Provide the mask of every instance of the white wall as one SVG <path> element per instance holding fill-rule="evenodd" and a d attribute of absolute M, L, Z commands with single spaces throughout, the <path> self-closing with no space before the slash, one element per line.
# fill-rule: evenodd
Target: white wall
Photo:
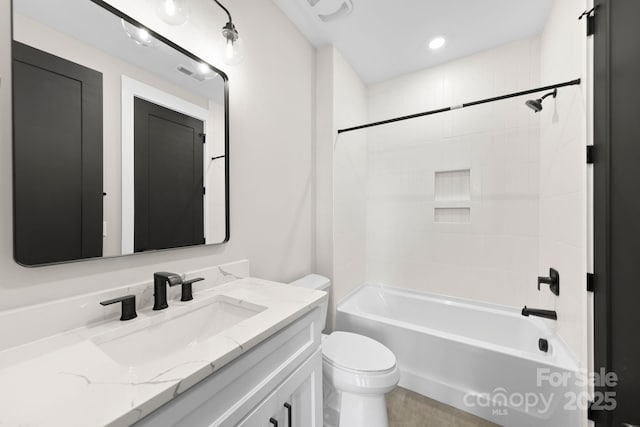
<path fill-rule="evenodd" d="M 337 130 L 355 123 L 364 123 L 367 118 L 367 89 L 354 71 L 337 50 L 335 50 L 334 63 L 334 102 L 335 128 L 333 185 L 334 201 L 334 269 L 333 280 L 334 284 L 333 293 L 334 301 L 339 301 L 352 290 L 365 281 L 366 277 L 366 217 L 367 213 L 366 190 L 367 162 L 367 132 L 337 134 Z"/>
<path fill-rule="evenodd" d="M 538 222 L 539 118 L 524 105 L 525 97 L 496 102 L 370 129 L 368 139 L 367 279 L 372 282 L 515 306 L 531 305 L 530 297 L 535 293 L 538 263 Z M 505 45 L 488 51 L 371 86 L 369 90 L 369 121 L 376 121 L 533 88 L 539 86 L 539 39 L 535 37 Z M 437 202 L 434 192 L 434 176 L 436 172 L 470 169 L 470 201 Z M 440 223 L 435 221 L 433 210 L 438 207 L 470 207 L 470 223 Z"/>
<path fill-rule="evenodd" d="M 587 354 L 587 294 L 586 290 L 587 236 L 586 212 L 587 208 L 585 147 L 587 142 L 587 101 L 591 84 L 587 79 L 587 40 L 584 22 L 576 19 L 577 14 L 588 8 L 586 0 L 556 0 L 541 39 L 541 82 L 547 84 L 582 78 L 583 85 L 560 89 L 557 99 L 540 113 L 541 126 L 540 145 L 540 235 L 539 264 L 541 272 L 549 267 L 555 267 L 560 273 L 560 297 L 545 293 L 540 294 L 540 304 L 558 311 L 558 329 L 561 336 L 570 346 L 586 368 Z"/>
<path fill-rule="evenodd" d="M 332 278 L 331 313 L 335 311 L 335 302 L 339 301 L 350 291 L 366 280 L 366 247 L 366 177 L 367 147 L 366 132 L 338 135 L 337 130 L 355 123 L 362 123 L 367 119 L 366 88 L 352 68 L 332 45 L 318 49 L 317 58 L 317 156 L 316 160 L 317 178 L 317 258 L 318 272 Z M 334 317 L 329 316 L 330 328 Z"/>
<path fill-rule="evenodd" d="M 152 273 L 160 269 L 180 272 L 247 258 L 252 262 L 252 274 L 266 279 L 289 281 L 312 271 L 314 262 L 312 258 L 316 238 L 312 235 L 313 135 L 315 51 L 271 0 L 234 1 L 228 4 L 240 33 L 245 39 L 245 63 L 235 68 L 225 67 L 215 49 L 221 38 L 220 29 L 226 20 L 224 13 L 210 0 L 190 1 L 192 13 L 189 22 L 184 27 L 169 27 L 156 18 L 147 3 L 122 0 L 108 1 L 116 7 L 199 56 L 226 71 L 230 79 L 230 166 L 231 239 L 228 244 L 212 247 L 194 248 L 120 258 L 30 269 L 18 266 L 13 260 L 11 164 L 10 0 L 0 0 L 0 74 L 2 78 L 0 89 L 0 200 L 0 309 L 7 309 L 113 287 L 150 278 Z"/>

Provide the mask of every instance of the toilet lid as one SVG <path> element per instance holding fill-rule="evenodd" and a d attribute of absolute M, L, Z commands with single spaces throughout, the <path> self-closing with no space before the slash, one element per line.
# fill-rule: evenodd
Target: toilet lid
<path fill-rule="evenodd" d="M 328 336 L 322 343 L 322 352 L 325 359 L 334 365 L 352 370 L 371 372 L 378 372 L 387 371 L 395 367 L 396 363 L 395 355 L 386 347 L 382 344 L 368 337 L 361 335 L 347 332 L 337 331 Z"/>

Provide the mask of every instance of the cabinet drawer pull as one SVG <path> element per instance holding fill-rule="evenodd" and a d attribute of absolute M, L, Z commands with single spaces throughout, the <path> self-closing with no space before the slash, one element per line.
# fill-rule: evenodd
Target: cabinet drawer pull
<path fill-rule="evenodd" d="M 284 406 L 287 410 L 288 418 L 288 426 L 286 427 L 293 427 L 292 420 L 292 405 L 288 402 L 284 404 Z"/>
<path fill-rule="evenodd" d="M 274 427 L 278 427 L 278 421 L 272 417 L 269 421 Z"/>

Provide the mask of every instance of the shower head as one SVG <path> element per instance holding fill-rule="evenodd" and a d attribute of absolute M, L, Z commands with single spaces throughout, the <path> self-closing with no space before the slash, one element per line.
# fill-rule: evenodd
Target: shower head
<path fill-rule="evenodd" d="M 542 103 L 545 98 L 549 96 L 553 96 L 555 98 L 557 94 L 557 89 L 554 89 L 553 91 L 546 94 L 541 97 L 541 98 L 533 100 L 527 100 L 525 103 L 528 107 L 532 109 L 535 113 L 542 111 L 543 108 Z"/>
<path fill-rule="evenodd" d="M 541 99 L 537 99 L 533 100 L 527 100 L 525 104 L 530 108 L 536 113 L 542 110 L 543 109 Z"/>

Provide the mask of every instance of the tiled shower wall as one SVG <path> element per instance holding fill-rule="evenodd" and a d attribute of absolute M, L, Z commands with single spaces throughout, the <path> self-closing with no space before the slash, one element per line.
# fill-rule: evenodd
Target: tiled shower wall
<path fill-rule="evenodd" d="M 544 84 L 582 78 L 582 85 L 559 90 L 559 95 L 555 103 L 541 112 L 540 201 L 540 226 L 539 267 L 542 272 L 552 266 L 560 272 L 561 294 L 557 297 L 547 292 L 540 292 L 538 305 L 558 311 L 558 332 L 587 368 L 588 359 L 587 344 L 588 337 L 587 324 L 588 309 L 586 287 L 587 241 L 587 167 L 585 157 L 585 149 L 589 119 L 587 113 L 592 82 L 587 75 L 588 57 L 584 23 L 574 18 L 575 12 L 591 8 L 590 2 L 583 0 L 555 1 L 551 14 L 541 38 L 541 79 Z"/>
<path fill-rule="evenodd" d="M 367 276 L 369 281 L 515 306 L 530 304 L 537 290 L 539 236 L 540 128 L 539 116 L 523 104 L 526 97 L 497 102 L 369 129 L 368 133 L 367 206 Z M 449 63 L 371 86 L 368 93 L 369 119 L 374 121 L 462 103 L 540 86 L 540 39 L 536 37 L 506 45 Z"/>

